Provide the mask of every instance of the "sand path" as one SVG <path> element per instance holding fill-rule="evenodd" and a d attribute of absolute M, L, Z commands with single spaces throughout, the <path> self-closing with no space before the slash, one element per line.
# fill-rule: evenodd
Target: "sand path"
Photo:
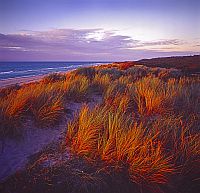
<path fill-rule="evenodd" d="M 16 171 L 21 170 L 25 167 L 29 160 L 31 156 L 41 151 L 48 145 L 63 139 L 65 131 L 66 131 L 67 123 L 72 118 L 74 113 L 80 110 L 80 109 L 83 104 L 79 103 L 72 102 L 68 104 L 67 103 L 68 109 L 72 111 L 72 115 L 66 115 L 62 121 L 59 126 L 54 127 L 50 128 L 38 128 L 34 127 L 33 122 L 30 120 L 27 121 L 24 126 L 25 126 L 24 136 L 20 140 L 8 139 L 4 140 L 4 144 L 0 140 L 0 145 L 3 146 L 2 152 L 0 149 L 0 181 L 4 181 L 8 177 L 16 172 Z M 93 107 L 102 100 L 100 96 L 94 96 L 93 101 L 88 103 L 89 107 Z"/>

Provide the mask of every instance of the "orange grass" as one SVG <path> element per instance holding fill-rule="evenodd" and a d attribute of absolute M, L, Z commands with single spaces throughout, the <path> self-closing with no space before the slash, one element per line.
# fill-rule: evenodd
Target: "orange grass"
<path fill-rule="evenodd" d="M 113 113 L 103 107 L 97 107 L 93 110 L 89 110 L 87 106 L 84 106 L 76 120 L 68 125 L 67 142 L 72 152 L 87 159 L 92 161 L 101 159 L 106 164 L 115 168 L 128 168 L 130 178 L 135 182 L 140 184 L 144 183 L 157 184 L 167 182 L 168 175 L 172 173 L 174 170 L 170 162 L 171 158 L 164 154 L 164 150 L 161 142 L 157 140 L 158 134 L 147 133 L 147 129 L 141 124 L 140 125 L 134 124 L 120 111 Z"/>
<path fill-rule="evenodd" d="M 175 98 L 179 93 L 182 89 L 182 85 L 180 85 L 175 82 L 171 82 L 170 80 L 166 83 L 159 79 L 160 78 L 150 77 L 146 77 L 140 80 L 139 80 L 132 85 L 131 85 L 130 89 L 138 106 L 138 110 L 140 114 L 145 114 L 149 115 L 154 114 L 161 114 L 167 112 L 169 112 L 173 107 Z"/>
<path fill-rule="evenodd" d="M 90 81 L 87 77 L 80 75 L 75 75 L 69 72 L 68 76 L 63 74 L 53 74 L 46 77 L 38 83 L 33 83 L 22 85 L 21 88 L 9 90 L 5 89 L 1 90 L 0 113 L 0 135 L 5 137 L 19 135 L 23 130 L 23 123 L 27 117 L 33 118 L 37 126 L 42 127 L 46 127 L 51 126 L 59 121 L 63 114 L 65 104 L 69 100 L 81 101 L 87 98 L 90 91 Z"/>
<path fill-rule="evenodd" d="M 68 125 L 67 139 L 67 143 L 70 143 L 71 149 L 71 151 L 77 154 L 78 155 L 89 157 L 89 154 L 91 154 L 90 157 L 94 157 L 97 155 L 94 148 L 96 148 L 97 147 L 98 139 L 100 132 L 102 128 L 103 121 L 105 114 L 105 110 L 103 109 L 102 108 L 100 112 L 96 107 L 93 112 L 90 111 L 88 106 L 84 105 L 86 106 L 83 106 L 79 114 L 74 122 L 70 122 Z"/>
<path fill-rule="evenodd" d="M 186 78 L 173 76 L 171 79 L 170 71 L 159 69 L 152 69 L 142 66 L 131 65 L 133 63 L 126 63 L 120 67 L 120 62 L 107 66 L 93 68 L 81 69 L 71 72 L 65 75 L 51 75 L 39 82 L 21 86 L 20 88 L 2 91 L 0 103 L 0 137 L 15 136 L 22 132 L 22 123 L 28 116 L 34 119 L 36 124 L 42 127 L 49 126 L 59 121 L 63 116 L 64 107 L 68 101 L 85 101 L 92 94 L 97 91 L 103 96 L 103 102 L 91 110 L 87 105 L 83 105 L 81 109 L 68 124 L 66 135 L 66 144 L 72 155 L 77 155 L 92 163 L 102 163 L 102 168 L 111 168 L 114 172 L 118 173 L 126 171 L 131 181 L 137 184 L 141 187 L 158 187 L 162 184 L 166 184 L 171 183 L 172 179 L 176 181 L 180 181 L 186 176 L 190 176 L 191 183 L 198 181 L 198 174 L 200 162 L 200 142 L 199 127 L 200 123 L 199 119 L 200 79 L 191 77 Z"/>
<path fill-rule="evenodd" d="M 199 158 L 200 154 L 199 137 L 197 126 L 198 125 L 199 99 L 198 88 L 199 90 L 199 81 L 188 78 L 162 80 L 157 77 L 150 76 L 131 82 L 131 75 L 123 75 L 117 80 L 112 80 L 112 84 L 105 83 L 103 95 L 104 99 L 102 104 L 90 110 L 88 106 L 84 106 L 74 120 L 69 123 L 66 138 L 67 144 L 73 154 L 83 157 L 90 162 L 103 162 L 105 166 L 111 167 L 117 172 L 127 170 L 131 181 L 144 187 L 156 188 L 161 184 L 165 184 L 170 183 L 171 176 L 177 177 L 189 174 L 196 180 L 196 175 L 200 162 Z M 148 120 L 141 117 L 136 117 L 132 115 L 138 113 L 141 115 L 151 115 Z M 190 116 L 185 116 L 185 112 L 191 112 Z M 99 83 L 101 79 L 98 74 L 98 80 Z M 137 108 L 132 105 L 137 104 Z"/>
<path fill-rule="evenodd" d="M 26 97 L 25 96 L 21 96 L 21 94 L 17 93 L 18 94 L 12 93 L 8 96 L 0 100 L 0 136 L 3 137 L 10 136 L 14 137 L 19 135 L 23 132 L 21 132 L 21 127 L 24 116 L 25 108 L 27 101 Z"/>
<path fill-rule="evenodd" d="M 90 80 L 86 77 L 81 75 L 77 75 L 75 76 L 73 75 L 63 83 L 63 87 L 62 88 L 66 98 L 72 100 L 80 101 L 86 98 L 87 98 L 88 95 L 90 91 Z"/>
<path fill-rule="evenodd" d="M 49 85 L 43 84 L 42 82 L 38 84 L 33 84 L 23 87 L 17 91 L 12 93 L 0 100 L 0 121 L 1 135 L 8 136 L 15 136 L 19 132 L 19 127 L 22 133 L 22 121 L 24 121 L 26 117 L 32 115 L 36 123 L 40 126 L 49 126 L 56 122 L 59 119 L 63 112 L 62 95 L 58 86 L 53 84 Z"/>
<path fill-rule="evenodd" d="M 106 75 L 102 75 L 98 73 L 95 75 L 93 82 L 92 81 L 92 85 L 93 89 L 98 91 L 99 92 L 103 93 L 105 92 L 107 88 L 110 84 L 112 81 L 111 77 L 107 74 Z"/>

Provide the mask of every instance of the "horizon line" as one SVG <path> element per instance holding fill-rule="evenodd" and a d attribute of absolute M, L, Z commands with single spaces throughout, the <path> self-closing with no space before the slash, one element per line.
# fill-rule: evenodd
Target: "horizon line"
<path fill-rule="evenodd" d="M 103 60 L 104 61 L 95 60 L 97 61 L 90 60 L 92 61 L 88 60 L 73 60 L 69 61 L 71 60 L 67 61 L 69 60 L 64 61 L 66 60 L 28 60 L 24 61 L 16 60 L 9 60 L 11 61 L 7 60 L 1 61 L 0 62 L 123 62 L 134 61 L 138 61 L 146 59 L 164 58 L 168 58 L 181 57 L 199 56 L 200 56 L 200 52 L 199 54 L 195 54 L 181 55 L 164 56 L 163 57 L 161 56 L 156 57 L 144 58 L 137 60 L 117 60 L 109 61 Z"/>

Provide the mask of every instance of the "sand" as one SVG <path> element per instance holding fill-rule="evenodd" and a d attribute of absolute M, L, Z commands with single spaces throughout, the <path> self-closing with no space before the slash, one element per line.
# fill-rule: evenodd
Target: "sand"
<path fill-rule="evenodd" d="M 6 180 L 6 178 L 13 174 L 17 171 L 25 168 L 29 161 L 31 156 L 43 150 L 44 148 L 53 143 L 57 143 L 63 139 L 65 135 L 66 130 L 68 121 L 72 119 L 74 113 L 79 111 L 83 103 L 69 102 L 71 103 L 66 104 L 66 108 L 73 114 L 66 114 L 60 124 L 56 126 L 48 128 L 38 128 L 34 126 L 33 121 L 27 120 L 24 124 L 24 134 L 22 138 L 17 140 L 15 139 L 8 139 L 0 140 L 0 182 Z M 102 102 L 102 97 L 98 95 L 92 97 L 93 100 L 88 103 L 89 107 L 92 108 L 98 103 Z"/>
<path fill-rule="evenodd" d="M 20 84 L 32 82 L 41 80 L 45 75 L 38 75 L 38 76 L 22 77 L 15 78 L 11 78 L 3 80 L 0 80 L 0 87 L 4 87 L 16 84 Z"/>
<path fill-rule="evenodd" d="M 40 151 L 44 148 L 49 144 L 54 142 L 58 142 L 60 138 L 61 139 L 66 128 L 67 120 L 63 121 L 59 126 L 50 128 L 36 128 L 33 124 L 31 120 L 26 123 L 23 137 L 20 139 L 7 139 L 3 141 L 1 141 L 2 145 L 0 155 L 0 181 L 4 180 L 7 177 L 13 174 L 18 170 L 20 170 L 24 168 L 28 162 L 30 156 Z"/>

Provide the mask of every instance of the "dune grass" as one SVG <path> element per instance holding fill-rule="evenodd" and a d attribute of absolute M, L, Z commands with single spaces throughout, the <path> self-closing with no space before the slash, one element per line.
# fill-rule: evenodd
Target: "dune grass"
<path fill-rule="evenodd" d="M 70 147 L 71 151 L 77 155 L 81 156 L 92 162 L 100 160 L 104 162 L 107 165 L 117 170 L 121 171 L 128 170 L 131 180 L 138 184 L 155 184 L 166 183 L 169 175 L 173 173 L 174 169 L 171 161 L 171 157 L 167 155 L 161 141 L 158 138 L 158 133 L 152 133 L 142 124 L 134 124 L 132 120 L 121 111 L 111 112 L 106 107 L 97 107 L 93 110 L 89 110 L 88 106 L 84 106 L 81 110 L 78 117 L 76 117 L 75 121 L 69 123 L 68 127 L 67 138 L 66 136 L 67 143 Z"/>
<path fill-rule="evenodd" d="M 199 170 L 200 158 L 200 149 L 198 125 L 199 121 L 199 96 L 198 92 L 199 88 L 199 80 L 191 78 L 163 79 L 158 78 L 159 74 L 152 76 L 152 75 L 137 79 L 133 78 L 131 83 L 131 77 L 130 72 L 127 76 L 123 74 L 119 79 L 113 80 L 111 77 L 110 84 L 104 83 L 103 103 L 91 110 L 88 106 L 83 106 L 79 114 L 76 115 L 73 121 L 68 124 L 68 130 L 66 136 L 66 144 L 70 149 L 71 153 L 82 157 L 92 163 L 103 162 L 103 165 L 111 168 L 118 173 L 128 173 L 130 180 L 135 183 L 140 187 L 147 188 L 151 191 L 160 190 L 161 184 L 169 186 L 171 182 L 176 190 L 176 185 L 170 181 L 173 180 L 184 186 L 186 176 L 189 175 L 187 179 L 191 185 L 198 179 L 197 170 Z M 98 77 L 95 81 L 101 83 L 102 79 Z"/>
<path fill-rule="evenodd" d="M 57 86 L 43 84 L 42 82 L 40 83 L 22 87 L 22 88 L 17 91 L 12 93 L 5 97 L 1 99 L 0 106 L 1 112 L 0 110 L 1 122 L 1 135 L 8 136 L 15 136 L 23 131 L 22 124 L 27 118 L 32 116 L 38 126 L 49 126 L 55 123 L 61 117 L 63 110 L 63 100 L 62 94 Z"/>
<path fill-rule="evenodd" d="M 157 78 L 152 77 L 146 77 L 142 79 L 137 81 L 132 87 L 134 89 L 133 94 L 135 100 L 138 106 L 138 112 L 141 114 L 148 114 L 148 115 L 156 113 L 162 113 L 165 111 L 169 111 L 171 104 L 169 103 L 173 102 L 171 100 L 175 94 L 176 91 L 171 89 L 170 85 L 164 83 L 164 82 Z"/>
<path fill-rule="evenodd" d="M 13 137 L 23 132 L 23 122 L 28 118 L 33 119 L 36 125 L 40 127 L 47 127 L 52 126 L 59 121 L 61 117 L 63 117 L 64 108 L 67 106 L 67 101 L 82 101 L 86 100 L 89 95 L 91 86 L 90 83 L 91 81 L 87 77 L 82 75 L 78 75 L 74 72 L 75 73 L 63 74 L 51 74 L 45 77 L 40 81 L 36 83 L 25 84 L 19 87 L 9 87 L 1 90 L 0 93 L 1 100 L 0 103 L 0 135 L 6 137 Z"/>
<path fill-rule="evenodd" d="M 81 101 L 85 99 L 86 99 L 90 92 L 90 81 L 86 76 L 78 75 L 74 75 L 71 77 L 63 83 L 63 90 L 65 98 L 69 99 L 67 100 Z"/>
<path fill-rule="evenodd" d="M 50 75 L 39 82 L 21 86 L 16 88 L 0 91 L 1 102 L 0 100 L 0 137 L 15 136 L 21 133 L 24 120 L 31 117 L 39 127 L 47 127 L 57 123 L 64 117 L 64 109 L 68 102 L 85 102 L 95 93 L 101 94 L 103 99 L 102 103 L 91 109 L 88 105 L 84 104 L 80 110 L 68 124 L 67 128 L 65 141 L 66 149 L 70 151 L 70 155 L 76 157 L 83 159 L 89 164 L 93 165 L 97 165 L 97 171 L 103 171 L 117 175 L 128 176 L 127 180 L 132 184 L 136 184 L 142 191 L 147 188 L 149 192 L 166 192 L 161 188 L 175 189 L 179 192 L 183 192 L 186 180 L 189 187 L 195 187 L 199 179 L 198 173 L 200 162 L 200 142 L 199 127 L 200 123 L 199 118 L 200 111 L 199 100 L 200 79 L 197 77 L 180 77 L 179 73 L 168 70 L 154 69 L 142 66 L 138 66 L 133 63 L 127 63 L 123 65 L 119 63 L 95 68 L 82 68 L 69 73 L 60 75 L 56 74 Z"/>
<path fill-rule="evenodd" d="M 37 86 L 34 90 L 33 88 L 31 93 L 29 93 L 28 105 L 28 109 L 33 117 L 35 121 L 36 124 L 40 126 L 49 126 L 53 125 L 56 121 L 58 121 L 62 114 L 64 109 L 63 104 L 63 95 L 61 91 L 58 86 L 59 85 L 46 85 L 42 84 Z"/>
<path fill-rule="evenodd" d="M 7 97 L 0 100 L 0 134 L 1 138 L 3 137 L 10 136 L 15 137 L 20 135 L 21 133 L 21 129 L 22 123 L 24 116 L 25 108 L 27 101 L 25 96 L 22 97 L 21 95 L 17 93 L 18 94 L 11 94 Z"/>
<path fill-rule="evenodd" d="M 57 82 L 65 81 L 66 79 L 66 75 L 65 74 L 57 73 L 53 73 L 51 74 L 50 74 L 46 76 L 42 79 L 42 82 L 46 83 L 45 84 Z"/>

